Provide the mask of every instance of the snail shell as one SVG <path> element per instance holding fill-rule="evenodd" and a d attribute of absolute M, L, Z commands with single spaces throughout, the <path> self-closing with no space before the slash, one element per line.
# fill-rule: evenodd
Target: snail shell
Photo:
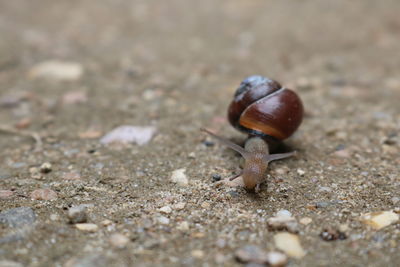
<path fill-rule="evenodd" d="M 293 91 L 283 87 L 276 81 L 260 76 L 251 76 L 242 81 L 235 93 L 234 98 L 228 109 L 228 120 L 234 127 L 248 134 L 258 136 L 276 139 L 280 142 L 293 134 L 302 122 L 303 114 L 303 105 L 297 94 Z"/>

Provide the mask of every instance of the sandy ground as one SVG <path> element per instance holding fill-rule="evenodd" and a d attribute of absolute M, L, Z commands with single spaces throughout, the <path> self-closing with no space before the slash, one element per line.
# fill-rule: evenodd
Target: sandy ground
<path fill-rule="evenodd" d="M 400 260 L 400 224 L 395 222 L 377 231 L 359 220 L 363 214 L 378 211 L 400 212 L 400 138 L 400 59 L 399 52 L 400 34 L 399 1 L 288 1 L 213 1 L 209 0 L 133 1 L 112 0 L 94 1 L 0 1 L 0 124 L 4 131 L 0 133 L 0 266 L 189 266 L 241 265 L 235 257 L 237 249 L 252 244 L 266 252 L 279 251 L 274 236 L 281 232 L 268 229 L 267 220 L 281 210 L 289 210 L 297 223 L 295 231 L 305 253 L 303 257 L 289 257 L 287 266 L 395 266 Z M 232 128 L 225 119 L 227 107 L 235 89 L 243 78 L 254 74 L 266 75 L 295 90 L 304 101 L 306 115 L 300 129 L 286 144 L 299 152 L 297 157 L 271 163 L 267 181 L 259 195 L 250 194 L 240 188 L 216 187 L 212 175 L 230 176 L 240 165 L 240 156 L 215 143 L 198 130 L 204 126 L 241 144 L 246 137 Z M 100 137 L 119 125 L 155 126 L 158 131 L 147 145 L 101 145 Z M 184 168 L 190 185 L 180 186 L 170 181 L 172 171 Z M 74 64 L 58 66 L 62 73 L 43 72 L 40 63 L 54 61 Z M 72 216 L 73 220 L 89 223 L 79 227 L 69 221 L 68 210 L 74 206 L 81 207 L 84 219 Z M 327 228 L 342 232 L 344 240 L 326 241 L 319 236 Z M 40 147 L 33 141 L 30 133 L 35 133 L 44 141 Z"/>

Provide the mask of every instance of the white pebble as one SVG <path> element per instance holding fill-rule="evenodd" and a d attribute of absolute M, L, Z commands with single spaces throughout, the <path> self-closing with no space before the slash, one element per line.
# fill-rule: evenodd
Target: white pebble
<path fill-rule="evenodd" d="M 288 260 L 286 255 L 280 252 L 270 252 L 268 253 L 267 254 L 267 261 L 270 267 L 271 266 L 282 266 L 286 265 L 286 264 Z"/>
<path fill-rule="evenodd" d="M 128 244 L 129 240 L 129 238 L 128 238 L 122 234 L 116 233 L 111 235 L 109 241 L 112 246 L 119 248 L 123 248 Z"/>
<path fill-rule="evenodd" d="M 297 169 L 297 173 L 301 176 L 303 176 L 305 173 L 305 171 L 301 169 Z"/>
<path fill-rule="evenodd" d="M 276 214 L 277 217 L 291 217 L 292 215 L 290 211 L 286 210 L 279 210 Z"/>
<path fill-rule="evenodd" d="M 274 236 L 274 241 L 277 248 L 281 250 L 286 254 L 291 257 L 293 257 L 299 259 L 305 256 L 305 252 L 302 247 L 300 243 L 300 241 L 297 235 L 288 233 L 279 233 Z"/>
<path fill-rule="evenodd" d="M 363 214 L 361 217 L 362 222 L 370 226 L 375 229 L 378 230 L 385 227 L 390 225 L 398 221 L 399 221 L 399 215 L 395 213 L 392 211 L 381 211 L 379 212 L 374 212 Z"/>
<path fill-rule="evenodd" d="M 191 253 L 191 255 L 195 258 L 201 259 L 203 258 L 205 254 L 204 255 L 204 251 L 200 250 L 193 250 Z"/>
<path fill-rule="evenodd" d="M 299 221 L 301 224 L 306 225 L 310 224 L 312 221 L 312 219 L 308 217 L 303 217 L 305 218 L 301 218 Z"/>
<path fill-rule="evenodd" d="M 170 221 L 167 217 L 161 216 L 159 218 L 158 216 L 158 221 L 160 224 L 167 225 L 171 222 Z"/>
<path fill-rule="evenodd" d="M 159 209 L 160 212 L 168 214 L 172 212 L 172 210 L 170 206 L 165 206 Z"/>
<path fill-rule="evenodd" d="M 185 208 L 186 204 L 184 202 L 180 202 L 178 203 L 173 206 L 175 208 L 173 209 L 179 210 L 183 210 Z"/>
<path fill-rule="evenodd" d="M 83 73 L 83 68 L 80 63 L 63 61 L 55 60 L 50 60 L 43 62 L 37 64 L 37 65 L 33 66 L 28 75 L 32 78 L 48 78 L 63 81 L 73 81 L 79 79 Z"/>
<path fill-rule="evenodd" d="M 90 223 L 77 223 L 79 224 L 75 224 L 75 227 L 80 230 L 82 231 L 91 232 L 96 232 L 98 230 L 98 226 L 96 224 Z"/>
<path fill-rule="evenodd" d="M 186 169 L 182 168 L 183 169 L 178 169 L 172 172 L 171 178 L 170 179 L 172 182 L 182 186 L 187 186 L 189 183 L 188 179 L 185 173 Z"/>
<path fill-rule="evenodd" d="M 177 225 L 177 229 L 181 231 L 188 231 L 189 229 L 189 223 L 187 221 L 183 221 L 181 222 Z"/>
<path fill-rule="evenodd" d="M 100 139 L 100 143 L 104 144 L 108 144 L 116 142 L 119 143 L 135 143 L 139 145 L 144 145 L 148 143 L 156 132 L 156 128 L 151 126 L 136 126 L 124 125 L 116 128 L 111 131 L 105 135 Z"/>

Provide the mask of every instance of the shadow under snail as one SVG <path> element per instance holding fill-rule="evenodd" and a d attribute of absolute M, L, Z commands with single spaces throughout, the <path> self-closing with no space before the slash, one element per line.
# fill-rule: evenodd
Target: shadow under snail
<path fill-rule="evenodd" d="M 241 82 L 228 109 L 228 119 L 231 125 L 237 129 L 248 134 L 249 138 L 246 141 L 244 148 L 228 140 L 213 133 L 206 129 L 201 129 L 210 135 L 221 143 L 241 154 L 245 160 L 244 168 L 241 172 L 228 179 L 233 180 L 242 175 L 245 188 L 250 191 L 259 191 L 260 185 L 264 180 L 268 164 L 271 161 L 290 157 L 296 154 L 295 151 L 286 153 L 270 154 L 269 152 L 284 140 L 293 134 L 302 122 L 303 114 L 303 105 L 298 95 L 293 91 L 283 87 L 276 81 L 260 76 L 250 76 Z"/>

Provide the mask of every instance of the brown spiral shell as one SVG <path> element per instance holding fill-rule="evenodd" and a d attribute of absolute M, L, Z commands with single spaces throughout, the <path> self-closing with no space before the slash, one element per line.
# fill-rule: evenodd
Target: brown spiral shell
<path fill-rule="evenodd" d="M 292 135 L 297 129 L 302 122 L 303 114 L 303 105 L 301 100 L 297 94 L 293 91 L 283 87 L 276 81 L 260 76 L 251 76 L 244 80 L 236 91 L 233 100 L 228 109 L 228 121 L 236 128 L 251 135 L 255 135 L 269 137 L 282 141 Z"/>

